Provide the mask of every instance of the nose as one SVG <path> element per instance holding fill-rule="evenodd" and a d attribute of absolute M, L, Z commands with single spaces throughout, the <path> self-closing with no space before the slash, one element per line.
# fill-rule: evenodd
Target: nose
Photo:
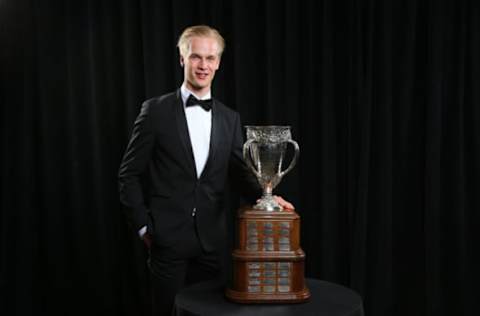
<path fill-rule="evenodd" d="M 199 64 L 198 63 L 199 67 L 199 68 L 204 69 L 206 66 L 206 60 L 202 58 L 201 57 Z"/>

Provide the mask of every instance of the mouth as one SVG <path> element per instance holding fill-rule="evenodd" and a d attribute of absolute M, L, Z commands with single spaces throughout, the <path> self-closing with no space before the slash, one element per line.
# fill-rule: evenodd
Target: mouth
<path fill-rule="evenodd" d="M 195 74 L 197 78 L 203 80 L 207 78 L 208 77 L 208 73 L 202 73 L 196 72 Z"/>

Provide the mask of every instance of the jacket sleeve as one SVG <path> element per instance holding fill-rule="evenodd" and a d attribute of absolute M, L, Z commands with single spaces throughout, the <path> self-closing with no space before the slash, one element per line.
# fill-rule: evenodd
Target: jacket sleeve
<path fill-rule="evenodd" d="M 130 224 L 137 231 L 147 224 L 147 209 L 142 188 L 142 176 L 147 168 L 152 156 L 152 150 L 154 142 L 154 134 L 152 130 L 151 115 L 151 101 L 147 101 L 143 103 L 140 113 L 136 119 L 131 137 L 121 163 L 118 176 L 120 200 L 125 207 L 127 218 Z"/>
<path fill-rule="evenodd" d="M 255 204 L 257 199 L 261 197 L 262 191 L 258 182 L 252 171 L 246 165 L 243 155 L 243 149 L 244 139 L 242 131 L 242 127 L 240 117 L 237 112 L 234 125 L 234 132 L 230 164 L 231 181 L 234 188 L 240 193 L 242 198 L 249 204 Z"/>

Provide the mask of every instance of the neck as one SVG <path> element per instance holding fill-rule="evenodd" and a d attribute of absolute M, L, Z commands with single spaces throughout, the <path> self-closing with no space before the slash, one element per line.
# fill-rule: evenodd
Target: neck
<path fill-rule="evenodd" d="M 198 97 L 201 98 L 203 97 L 210 92 L 211 87 L 209 86 L 203 87 L 201 88 L 192 86 L 188 81 L 186 82 L 184 82 L 185 87 L 193 93 Z"/>

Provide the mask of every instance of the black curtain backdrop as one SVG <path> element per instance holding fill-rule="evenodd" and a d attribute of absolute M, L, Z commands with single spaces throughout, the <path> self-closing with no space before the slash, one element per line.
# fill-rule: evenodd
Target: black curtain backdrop
<path fill-rule="evenodd" d="M 307 255 L 306 276 L 341 283 L 359 292 L 364 299 L 366 315 L 478 315 L 480 261 L 475 256 L 479 241 L 480 179 L 480 14 L 479 1 L 350 0 L 272 1 L 94 1 L 0 0 L 1 207 L 0 230 L 0 315 L 148 315 L 148 287 L 145 248 L 127 225 L 117 197 L 117 170 L 142 101 L 178 88 L 183 78 L 175 45 L 181 30 L 192 24 L 211 24 L 224 34 L 227 46 L 212 93 L 242 115 L 244 124 L 289 124 L 302 150 L 298 166 L 281 182 L 278 192 L 295 204 L 302 218 L 302 245 Z"/>

